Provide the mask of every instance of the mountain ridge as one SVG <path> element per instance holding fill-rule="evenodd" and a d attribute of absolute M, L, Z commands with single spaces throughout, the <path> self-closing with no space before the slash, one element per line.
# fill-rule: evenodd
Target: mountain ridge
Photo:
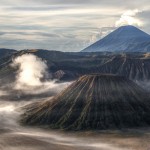
<path fill-rule="evenodd" d="M 129 25 L 128 26 L 124 26 L 120 27 L 114 31 L 109 34 L 105 37 L 94 43 L 81 51 L 82 52 L 100 52 L 104 51 L 115 52 L 123 51 L 124 52 L 149 52 L 150 50 L 150 35 L 141 30 L 136 27 Z"/>

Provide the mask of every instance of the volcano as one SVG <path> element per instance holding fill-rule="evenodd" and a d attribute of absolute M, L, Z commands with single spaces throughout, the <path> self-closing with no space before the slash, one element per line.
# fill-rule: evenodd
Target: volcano
<path fill-rule="evenodd" d="M 135 52 L 149 52 L 150 50 L 150 35 L 144 32 L 136 27 L 129 25 L 125 26 L 120 27 L 102 39 L 91 45 L 83 50 L 81 51 L 84 52 L 98 52 L 102 51 L 115 52 Z"/>
<path fill-rule="evenodd" d="M 45 125 L 51 128 L 61 129 L 76 130 L 90 130 L 115 129 L 135 127 L 146 126 L 150 125 L 150 98 L 148 94 L 141 88 L 133 82 L 121 76 L 101 74 L 94 74 L 90 75 L 85 75 L 81 77 L 61 93 L 52 99 L 47 101 L 40 102 L 31 104 L 25 107 L 25 112 L 22 116 L 22 123 L 29 125 Z"/>

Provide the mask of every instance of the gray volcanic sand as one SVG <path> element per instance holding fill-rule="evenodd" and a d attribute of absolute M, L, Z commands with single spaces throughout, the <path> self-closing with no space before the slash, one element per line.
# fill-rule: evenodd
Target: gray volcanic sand
<path fill-rule="evenodd" d="M 56 130 L 42 129 L 35 127 L 28 127 L 24 126 L 24 127 L 20 126 L 17 122 L 20 113 L 17 108 L 25 104 L 24 103 L 18 104 L 18 102 L 8 102 L 0 101 L 0 150 L 27 150 L 25 149 L 32 150 L 150 150 L 150 128 L 145 128 L 127 130 L 119 131 L 93 131 L 77 132 L 73 132 Z"/>
<path fill-rule="evenodd" d="M 86 132 L 78 132 L 74 133 L 59 131 L 53 131 L 44 129 L 32 128 L 19 128 L 21 129 L 15 131 L 7 129 L 9 130 L 0 130 L 0 150 L 26 150 L 24 149 L 33 150 L 78 150 L 76 149 L 85 150 L 149 150 L 150 148 L 150 129 L 141 129 L 121 131 L 100 131 L 94 132 L 90 131 Z"/>

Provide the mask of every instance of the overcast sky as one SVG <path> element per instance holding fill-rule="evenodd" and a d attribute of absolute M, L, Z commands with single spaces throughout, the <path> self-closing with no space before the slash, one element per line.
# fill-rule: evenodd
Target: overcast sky
<path fill-rule="evenodd" d="M 118 27 L 124 25 L 134 25 L 138 27 L 146 32 L 150 34 L 150 0 L 124 0 L 85 0 L 87 1 L 79 0 L 0 0 L 0 47 L 3 48 L 26 49 L 31 48 L 37 48 L 53 50 L 70 51 L 79 51 L 96 41 L 103 37 Z"/>

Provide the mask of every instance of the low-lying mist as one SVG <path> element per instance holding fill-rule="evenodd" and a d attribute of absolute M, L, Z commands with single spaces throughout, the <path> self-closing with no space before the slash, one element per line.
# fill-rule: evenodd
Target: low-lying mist
<path fill-rule="evenodd" d="M 32 54 L 25 54 L 14 59 L 12 65 L 11 63 L 11 67 L 16 68 L 17 68 L 16 80 L 13 83 L 0 85 L 0 130 L 3 129 L 10 129 L 19 128 L 19 125 L 20 126 L 18 122 L 20 115 L 22 112 L 22 107 L 30 103 L 38 101 L 50 100 L 52 96 L 56 95 L 58 93 L 71 83 L 67 82 L 63 83 L 60 83 L 56 80 L 54 80 L 50 79 L 51 74 L 47 71 L 48 69 L 47 65 L 45 61 Z"/>
<path fill-rule="evenodd" d="M 83 150 L 139 150 L 146 150 L 150 149 L 149 145 L 150 135 L 150 129 L 135 130 L 131 132 L 129 131 L 99 131 L 91 132 L 93 131 L 75 133 L 75 132 L 69 133 L 71 132 L 55 131 L 57 130 L 40 129 L 36 127 L 31 127 L 23 126 L 19 123 L 20 117 L 23 112 L 21 108 L 28 104 L 38 101 L 50 100 L 52 96 L 53 96 L 62 91 L 66 87 L 70 84 L 70 82 L 60 83 L 56 80 L 51 80 L 51 75 L 48 71 L 47 65 L 45 61 L 32 54 L 25 54 L 14 59 L 11 67 L 18 69 L 16 76 L 16 80 L 14 82 L 7 85 L 1 85 L 0 90 L 0 150 L 27 150 L 25 149 L 34 150 L 49 150 L 47 149 L 56 150 L 74 150 L 78 149 Z"/>
<path fill-rule="evenodd" d="M 103 139 L 100 137 L 97 138 L 96 135 L 89 135 L 89 133 L 71 133 L 67 132 L 67 133 L 60 131 L 54 131 L 47 129 L 40 129 L 36 127 L 29 127 L 20 125 L 19 121 L 20 117 L 20 115 L 22 112 L 21 107 L 22 107 L 32 102 L 33 100 L 29 102 L 25 101 L 17 101 L 13 102 L 8 100 L 6 101 L 0 101 L 0 150 L 27 150 L 25 149 L 34 150 L 48 150 L 49 148 L 53 150 L 77 150 L 75 149 L 85 150 L 89 149 L 92 150 L 97 150 L 101 149 L 106 150 L 123 150 L 115 145 L 114 145 L 110 143 L 104 142 L 106 137 Z"/>
<path fill-rule="evenodd" d="M 21 112 L 20 112 L 19 108 L 25 105 L 26 104 L 28 103 L 22 102 L 17 103 L 19 102 L 0 101 L 0 129 L 8 129 L 17 128 L 19 126 L 18 123 L 18 122 L 20 115 Z"/>

